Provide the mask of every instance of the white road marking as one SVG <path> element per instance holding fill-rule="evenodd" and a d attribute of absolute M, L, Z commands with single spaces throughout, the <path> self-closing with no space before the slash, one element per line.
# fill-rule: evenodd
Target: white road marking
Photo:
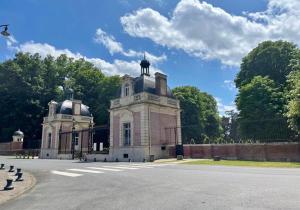
<path fill-rule="evenodd" d="M 54 174 L 61 175 L 71 177 L 78 177 L 84 175 L 82 174 L 72 173 L 59 171 L 53 170 L 54 171 L 50 171 Z"/>
<path fill-rule="evenodd" d="M 123 169 L 128 169 L 133 170 L 140 169 L 138 168 L 131 167 L 121 166 L 102 166 L 106 168 L 110 168 Z"/>
<path fill-rule="evenodd" d="M 144 165 L 146 166 L 138 165 L 129 165 L 130 167 L 139 168 L 154 168 L 152 166 L 148 166 Z M 119 165 L 120 167 L 124 167 L 124 165 Z M 127 168 L 127 165 L 126 166 Z"/>
<path fill-rule="evenodd" d="M 104 173 L 104 172 L 92 170 L 82 169 L 66 169 L 68 170 L 81 172 L 92 173 L 98 174 L 103 173 Z"/>
<path fill-rule="evenodd" d="M 86 168 L 100 170 L 113 171 L 119 172 L 123 170 L 117 169 L 108 168 L 100 167 L 88 167 Z"/>

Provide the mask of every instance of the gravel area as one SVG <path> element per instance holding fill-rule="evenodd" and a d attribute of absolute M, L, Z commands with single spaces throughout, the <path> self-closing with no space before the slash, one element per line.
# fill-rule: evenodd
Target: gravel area
<path fill-rule="evenodd" d="M 24 181 L 18 182 L 13 182 L 14 189 L 13 190 L 5 191 L 3 189 L 5 185 L 6 187 L 6 179 L 11 178 L 14 180 L 16 179 L 15 172 L 11 173 L 7 172 L 8 171 L 7 167 L 6 170 L 0 170 L 0 205 L 5 202 L 9 200 L 17 197 L 24 193 L 26 191 L 30 189 L 35 185 L 36 181 L 36 180 L 33 175 L 29 174 L 31 173 L 23 172 L 23 175 Z"/>

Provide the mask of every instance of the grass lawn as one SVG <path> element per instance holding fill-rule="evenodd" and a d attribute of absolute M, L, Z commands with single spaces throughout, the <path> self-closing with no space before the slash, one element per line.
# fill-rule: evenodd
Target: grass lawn
<path fill-rule="evenodd" d="M 194 161 L 189 161 L 182 164 L 202 165 L 213 165 L 232 166 L 240 166 L 259 167 L 268 167 L 287 168 L 300 168 L 300 162 L 270 162 L 254 161 L 250 161 L 230 160 L 223 160 L 219 161 L 207 160 L 198 160 Z"/>

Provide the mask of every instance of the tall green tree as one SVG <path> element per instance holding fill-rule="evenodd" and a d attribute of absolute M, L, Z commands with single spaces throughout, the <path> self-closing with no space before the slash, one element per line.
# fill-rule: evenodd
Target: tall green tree
<path fill-rule="evenodd" d="M 298 69 L 294 69 L 294 71 L 289 74 L 288 79 L 287 92 L 286 90 L 288 103 L 287 104 L 286 114 L 285 114 L 288 119 L 289 126 L 296 132 L 300 135 L 300 68 L 295 66 Z"/>
<path fill-rule="evenodd" d="M 190 86 L 184 86 L 182 87 L 177 87 L 173 89 L 173 93 L 180 102 L 181 107 L 182 111 L 181 115 L 182 133 L 182 138 L 184 143 L 189 143 L 193 139 L 195 143 L 202 143 L 208 140 L 215 141 L 221 134 L 221 129 L 220 118 L 217 111 L 217 105 L 215 100 L 212 96 L 200 91 L 198 88 Z"/>
<path fill-rule="evenodd" d="M 255 76 L 250 82 L 244 85 L 240 88 L 239 93 L 236 99 L 237 108 L 240 110 L 239 115 L 239 129 L 243 138 L 258 140 L 285 138 L 287 137 L 287 126 L 286 121 L 283 117 L 284 98 L 283 94 L 276 85 L 274 81 L 267 77 Z M 283 136 L 274 136 L 274 134 L 279 134 Z"/>
<path fill-rule="evenodd" d="M 237 75 L 235 82 L 237 87 L 239 88 L 245 84 L 249 83 L 255 76 L 267 76 L 271 79 L 278 85 L 285 85 L 286 77 L 292 70 L 291 66 L 289 65 L 291 60 L 295 58 L 295 55 L 299 55 L 297 47 L 292 43 L 284 41 L 266 41 L 261 43 L 255 48 L 246 56 L 243 59 L 241 64 L 240 71 Z"/>
<path fill-rule="evenodd" d="M 118 76 L 108 77 L 90 63 L 82 59 L 76 60 L 63 55 L 56 58 L 49 56 L 42 58 L 37 54 L 33 55 L 21 53 L 17 53 L 14 58 L 0 64 L 0 136 L 0 141 L 8 141 L 15 130 L 19 128 L 25 133 L 25 139 L 41 139 L 41 123 L 48 110 L 48 104 L 50 100 L 62 101 L 64 99 L 63 95 L 63 87 L 67 85 L 75 90 L 75 98 L 83 101 L 86 105 L 90 106 L 90 110 L 94 115 L 96 125 L 109 123 L 108 116 L 108 112 L 110 99 L 114 97 L 120 84 L 120 79 Z"/>

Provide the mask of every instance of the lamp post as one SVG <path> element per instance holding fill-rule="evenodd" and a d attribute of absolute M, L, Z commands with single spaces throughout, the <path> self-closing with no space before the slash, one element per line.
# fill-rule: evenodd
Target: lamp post
<path fill-rule="evenodd" d="M 59 133 L 58 146 L 58 152 L 61 153 L 61 142 L 62 128 L 62 123 L 60 126 Z"/>
<path fill-rule="evenodd" d="M 1 29 L 3 27 L 4 28 L 2 32 L 1 30 L 1 35 L 5 36 L 6 37 L 10 36 L 10 33 L 8 31 L 8 24 L 3 24 L 5 25 L 0 25 Z"/>
<path fill-rule="evenodd" d="M 93 149 L 92 150 L 93 146 L 93 127 L 92 120 L 90 120 L 89 125 L 89 131 L 88 146 L 88 153 L 91 153 Z"/>
<path fill-rule="evenodd" d="M 75 124 L 76 122 L 74 118 L 72 120 L 72 142 L 71 147 L 72 159 L 74 159 L 75 147 Z"/>

